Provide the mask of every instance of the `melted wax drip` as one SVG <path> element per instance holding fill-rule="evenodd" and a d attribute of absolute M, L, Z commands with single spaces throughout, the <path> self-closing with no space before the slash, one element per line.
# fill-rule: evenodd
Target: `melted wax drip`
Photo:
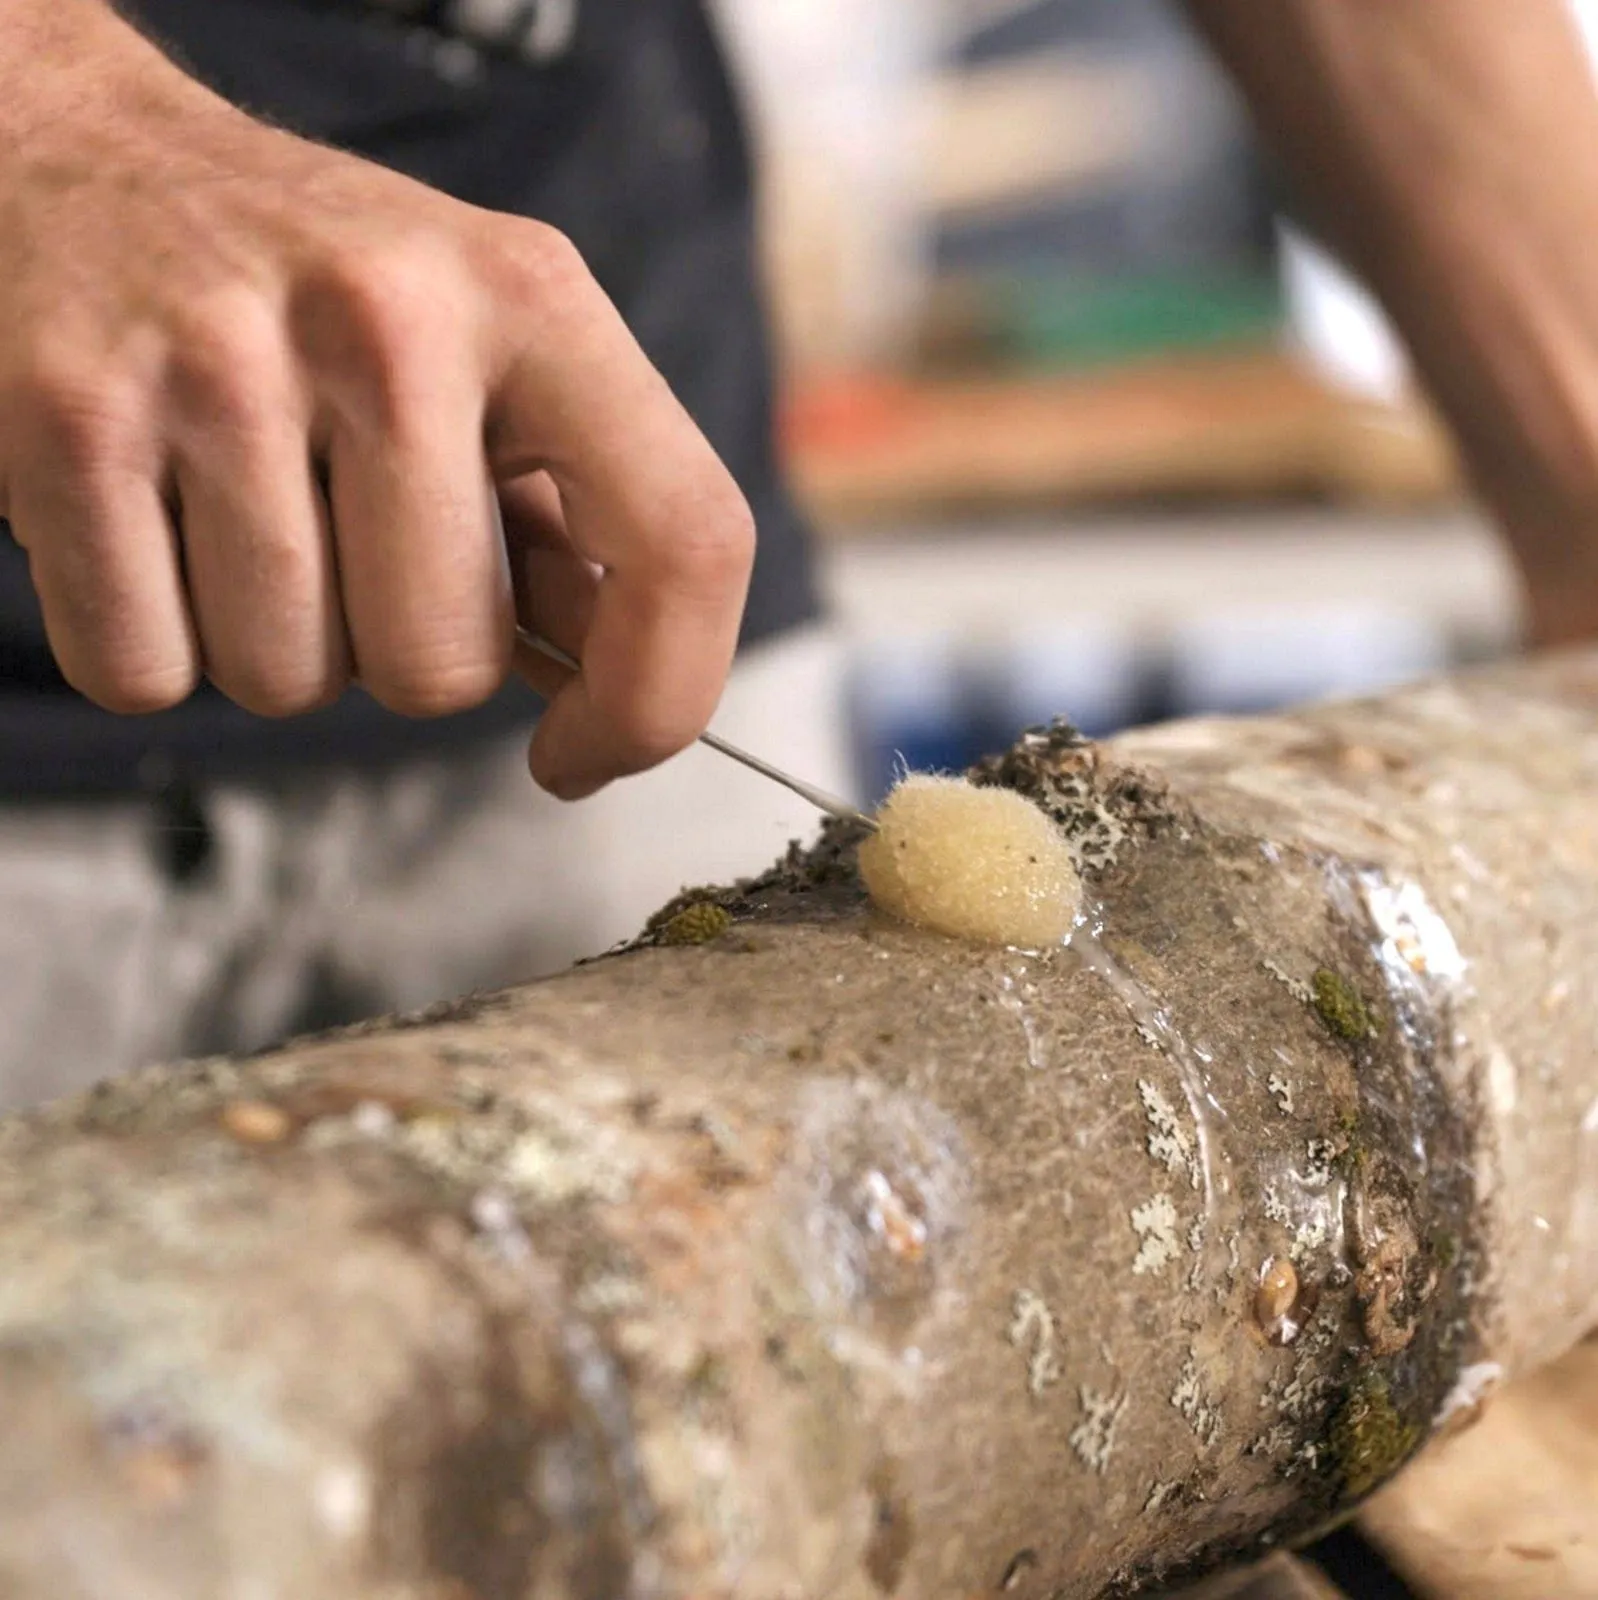
<path fill-rule="evenodd" d="M 1169 1013 L 1130 972 L 1118 962 L 1102 941 L 1103 922 L 1096 914 L 1081 921 L 1064 942 L 1085 968 L 1101 979 L 1126 1008 L 1136 1024 L 1174 1063 L 1195 1131 L 1199 1180 L 1203 1198 L 1205 1268 L 1208 1275 L 1218 1276 L 1226 1269 L 1221 1248 L 1215 1168 L 1220 1122 L 1226 1115 L 1214 1098 L 1197 1053 L 1176 1026 Z"/>

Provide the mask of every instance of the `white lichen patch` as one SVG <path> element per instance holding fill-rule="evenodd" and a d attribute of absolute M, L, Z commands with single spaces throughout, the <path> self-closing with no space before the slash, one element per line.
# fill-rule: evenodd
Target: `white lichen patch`
<path fill-rule="evenodd" d="M 1129 1397 L 1102 1394 L 1084 1384 L 1078 1392 L 1084 1418 L 1069 1435 L 1069 1443 L 1080 1461 L 1092 1471 L 1100 1475 L 1106 1472 L 1113 1456 L 1117 1431 Z"/>
<path fill-rule="evenodd" d="M 1326 1187 L 1331 1177 L 1329 1170 L 1324 1179 L 1313 1180 L 1315 1193 L 1308 1182 L 1301 1190 L 1304 1205 L 1296 1212 L 1290 1209 L 1272 1186 L 1267 1192 L 1265 1208 L 1268 1217 L 1289 1231 L 1292 1238 L 1286 1254 L 1297 1264 L 1322 1250 L 1340 1228 L 1335 1192 L 1329 1196 Z"/>
<path fill-rule="evenodd" d="M 567 1139 L 560 1130 L 534 1130 L 517 1139 L 506 1154 L 503 1169 L 503 1180 L 513 1188 L 538 1198 L 543 1204 L 556 1205 L 573 1198 L 588 1197 L 615 1204 L 627 1199 L 636 1170 L 627 1154 L 606 1137 L 593 1141 Z"/>
<path fill-rule="evenodd" d="M 1178 1492 L 1180 1484 L 1174 1481 L 1157 1481 L 1152 1484 L 1143 1506 L 1144 1513 L 1156 1511 Z"/>
<path fill-rule="evenodd" d="M 1140 1240 L 1140 1246 L 1132 1265 L 1133 1274 L 1140 1275 L 1157 1272 L 1178 1256 L 1181 1246 L 1178 1230 L 1178 1214 L 1170 1195 L 1162 1191 L 1131 1211 L 1130 1222 Z"/>
<path fill-rule="evenodd" d="M 533 1258 L 532 1244 L 514 1204 L 508 1196 L 497 1190 L 482 1190 L 472 1197 L 469 1208 L 471 1219 L 479 1235 L 498 1259 L 510 1265 L 523 1266 Z"/>
<path fill-rule="evenodd" d="M 1251 1456 L 1264 1455 L 1275 1457 L 1290 1449 L 1295 1439 L 1295 1432 L 1286 1422 L 1278 1422 L 1253 1440 L 1246 1448 L 1245 1454 Z"/>
<path fill-rule="evenodd" d="M 1337 1153 L 1335 1144 L 1327 1139 L 1311 1139 L 1307 1145 L 1306 1164 L 1301 1174 L 1302 1181 L 1308 1187 L 1323 1188 L 1331 1182 Z"/>
<path fill-rule="evenodd" d="M 452 1108 L 383 1124 L 380 1115 L 359 1106 L 351 1116 L 324 1119 L 316 1130 L 323 1144 L 339 1144 L 351 1139 L 382 1139 L 429 1171 L 478 1192 L 496 1193 L 517 1204 L 550 1209 L 576 1200 L 619 1204 L 629 1196 L 639 1170 L 639 1154 L 626 1133 L 604 1118 L 587 1116 L 583 1107 L 548 1094 L 502 1097 L 490 1113 Z"/>
<path fill-rule="evenodd" d="M 1187 1233 L 1187 1247 L 1195 1258 L 1186 1280 L 1188 1289 L 1198 1293 L 1203 1287 L 1206 1269 L 1204 1250 L 1207 1233 L 1207 1218 L 1201 1214 L 1189 1227 Z"/>
<path fill-rule="evenodd" d="M 1056 1351 L 1057 1330 L 1054 1317 L 1043 1297 L 1028 1288 L 1016 1292 L 1006 1337 L 1011 1345 L 1027 1353 L 1027 1384 L 1029 1395 L 1038 1400 L 1062 1375 Z"/>
<path fill-rule="evenodd" d="M 1235 1284 L 1241 1266 L 1240 1257 L 1239 1235 L 1235 1232 L 1226 1238 L 1227 1256 L 1227 1265 L 1226 1272 L 1220 1276 L 1214 1288 L 1214 1297 L 1218 1303 L 1224 1304 Z"/>
<path fill-rule="evenodd" d="M 623 1272 L 604 1272 L 590 1279 L 581 1286 L 573 1298 L 578 1313 L 586 1317 L 603 1319 L 632 1314 L 642 1309 L 648 1303 L 644 1286 L 637 1278 Z"/>
<path fill-rule="evenodd" d="M 1149 1126 L 1146 1143 L 1149 1154 L 1173 1174 L 1185 1174 L 1194 1190 L 1200 1186 L 1201 1174 L 1194 1140 L 1183 1126 L 1172 1106 L 1155 1084 L 1145 1078 L 1138 1082 L 1139 1093 Z"/>
<path fill-rule="evenodd" d="M 1285 987 L 1292 996 L 1302 1004 L 1308 1004 L 1313 996 L 1310 983 L 1294 976 L 1272 958 L 1264 958 L 1261 963 L 1263 970 L 1270 976 Z"/>
<path fill-rule="evenodd" d="M 364 1100 L 356 1105 L 350 1116 L 352 1129 L 363 1138 L 379 1140 L 391 1134 L 399 1120 L 392 1108 L 380 1101 Z"/>
<path fill-rule="evenodd" d="M 1295 1229 L 1289 1252 L 1290 1259 L 1297 1263 L 1301 1263 L 1319 1253 L 1331 1239 L 1335 1221 L 1327 1208 L 1321 1207 L 1309 1218 L 1298 1225 Z"/>
<path fill-rule="evenodd" d="M 1113 864 L 1127 833 L 1127 824 L 1104 804 L 1088 773 L 1079 766 L 1061 766 L 1049 757 L 1084 744 L 1080 737 L 1059 723 L 1050 727 L 1025 730 L 1017 741 L 1019 750 L 1043 758 L 1036 770 L 1042 803 L 1063 827 L 1079 871 L 1101 870 Z"/>
<path fill-rule="evenodd" d="M 1283 1074 L 1273 1072 L 1267 1080 L 1267 1089 L 1275 1100 L 1281 1112 L 1286 1115 L 1292 1115 L 1295 1103 L 1293 1086 Z"/>
<path fill-rule="evenodd" d="M 1329 1164 L 1322 1169 L 1316 1165 L 1316 1152 L 1320 1141 L 1310 1141 L 1309 1170 L 1293 1174 L 1292 1193 L 1297 1205 L 1289 1204 L 1276 1180 L 1266 1184 L 1261 1194 L 1261 1209 L 1267 1219 L 1288 1233 L 1290 1240 L 1286 1253 L 1292 1261 L 1299 1262 L 1323 1249 L 1338 1231 L 1341 1187 L 1331 1185 L 1334 1174 Z"/>
<path fill-rule="evenodd" d="M 1337 1340 L 1338 1334 L 1333 1320 L 1324 1318 L 1310 1323 L 1297 1346 L 1298 1356 L 1285 1375 L 1273 1379 L 1261 1393 L 1258 1404 L 1261 1411 L 1275 1411 L 1280 1425 L 1293 1424 L 1298 1428 L 1287 1433 L 1289 1439 L 1306 1424 L 1321 1418 L 1335 1390 L 1334 1381 L 1323 1370 L 1326 1353 Z"/>
<path fill-rule="evenodd" d="M 1190 1347 L 1170 1397 L 1170 1402 L 1187 1421 L 1202 1445 L 1207 1449 L 1213 1446 L 1221 1435 L 1223 1423 L 1220 1411 L 1209 1399 L 1203 1387 L 1195 1353 Z"/>

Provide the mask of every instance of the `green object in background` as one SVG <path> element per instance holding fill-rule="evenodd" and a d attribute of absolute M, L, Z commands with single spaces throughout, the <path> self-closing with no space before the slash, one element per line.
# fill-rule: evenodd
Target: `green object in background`
<path fill-rule="evenodd" d="M 985 283 L 981 295 L 994 351 L 1001 359 L 1033 367 L 1096 367 L 1163 353 L 1265 341 L 1276 334 L 1284 323 L 1284 307 L 1275 275 L 1236 275 L 1207 277 L 1140 275 L 1121 279 L 1019 278 Z"/>

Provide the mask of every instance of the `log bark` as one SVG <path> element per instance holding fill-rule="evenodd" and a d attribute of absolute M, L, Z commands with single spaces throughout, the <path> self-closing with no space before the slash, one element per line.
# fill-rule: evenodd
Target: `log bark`
<path fill-rule="evenodd" d="M 1175 725 L 1092 747 L 1063 728 L 1030 736 L 979 774 L 1036 795 L 1069 833 L 1096 909 L 1070 948 L 1035 954 L 964 946 L 880 921 L 863 903 L 842 829 L 757 882 L 701 896 L 632 949 L 530 987 L 245 1059 L 157 1068 L 0 1127 L 0 1594 L 23 1600 L 498 1600 L 674 1596 L 780 1600 L 1127 1595 L 1264 1555 L 1347 1513 L 1438 1429 L 1458 1424 L 1502 1379 L 1564 1351 L 1598 1314 L 1598 656 L 1507 667 L 1293 716 Z"/>

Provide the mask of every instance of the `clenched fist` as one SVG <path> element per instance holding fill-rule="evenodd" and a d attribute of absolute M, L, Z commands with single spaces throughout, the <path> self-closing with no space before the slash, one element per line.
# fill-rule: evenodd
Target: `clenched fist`
<path fill-rule="evenodd" d="M 257 124 L 187 78 L 95 0 L 0 0 L 11 66 L 0 64 L 0 508 L 28 555 L 54 652 L 68 681 L 105 707 L 134 713 L 181 701 L 203 674 L 245 708 L 276 716 L 314 709 L 356 679 L 390 709 L 423 716 L 470 708 L 500 687 L 515 660 L 515 615 L 584 660 L 583 677 L 560 686 L 533 742 L 534 777 L 570 798 L 672 755 L 706 726 L 732 658 L 754 548 L 749 513 L 735 485 L 563 237 L 538 223 L 481 211 L 375 166 Z"/>

